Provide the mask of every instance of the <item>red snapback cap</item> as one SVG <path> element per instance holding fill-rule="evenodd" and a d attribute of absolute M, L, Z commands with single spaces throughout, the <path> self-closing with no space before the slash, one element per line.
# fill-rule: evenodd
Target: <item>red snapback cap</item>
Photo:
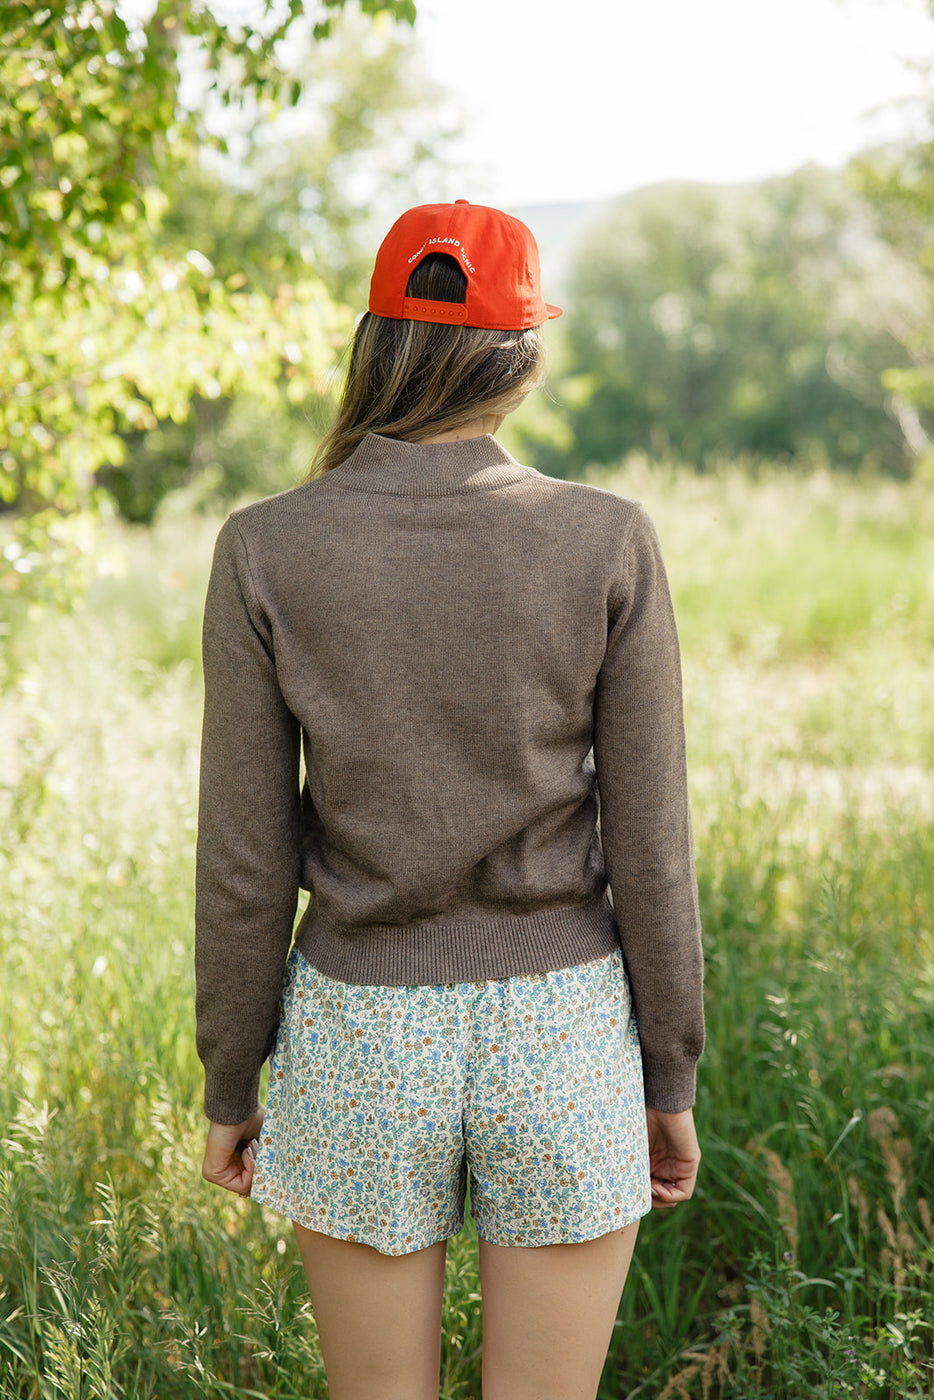
<path fill-rule="evenodd" d="M 382 317 L 464 325 L 483 329 L 522 330 L 563 314 L 560 308 L 545 303 L 541 295 L 538 247 L 530 230 L 521 221 L 498 210 L 460 200 L 451 203 L 418 206 L 404 213 L 394 224 L 378 249 L 370 286 L 369 311 Z M 445 253 L 455 258 L 468 280 L 465 304 L 415 299 L 406 296 L 406 287 L 413 270 L 430 253 Z"/>

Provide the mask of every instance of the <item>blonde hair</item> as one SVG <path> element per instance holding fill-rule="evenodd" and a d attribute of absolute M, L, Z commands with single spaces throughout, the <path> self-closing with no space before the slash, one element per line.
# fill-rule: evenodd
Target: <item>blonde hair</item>
<path fill-rule="evenodd" d="M 368 312 L 362 317 L 353 340 L 348 371 L 337 417 L 318 448 L 310 475 L 321 475 L 347 459 L 368 433 L 414 441 L 452 430 L 486 415 L 503 415 L 515 409 L 544 378 L 544 344 L 538 327 L 515 332 L 381 317 Z M 419 264 L 408 281 L 407 294 L 421 299 L 463 303 L 468 281 L 453 257 L 432 253 Z"/>

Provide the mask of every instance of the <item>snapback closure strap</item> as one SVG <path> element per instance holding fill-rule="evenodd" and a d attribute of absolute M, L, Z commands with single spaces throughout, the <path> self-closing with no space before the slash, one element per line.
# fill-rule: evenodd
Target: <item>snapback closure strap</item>
<path fill-rule="evenodd" d="M 403 302 L 403 318 L 440 323 L 462 324 L 466 321 L 467 309 L 466 304 L 419 299 L 406 297 Z"/>

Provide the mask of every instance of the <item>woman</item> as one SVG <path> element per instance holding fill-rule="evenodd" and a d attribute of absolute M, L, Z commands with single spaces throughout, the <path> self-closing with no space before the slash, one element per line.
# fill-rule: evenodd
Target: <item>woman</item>
<path fill-rule="evenodd" d="M 605 491 L 546 478 L 514 461 L 491 434 L 541 379 L 541 324 L 561 312 L 541 300 L 537 247 L 526 226 L 498 211 L 460 201 L 408 210 L 377 252 L 368 310 L 355 335 L 345 394 L 314 480 L 233 514 L 218 537 L 204 620 L 205 690 L 197 888 L 198 1043 L 206 1074 L 206 1179 L 270 1205 L 293 1219 L 320 1335 L 331 1400 L 435 1400 L 446 1240 L 462 1227 L 467 1180 L 479 1236 L 484 1400 L 594 1400 L 642 1214 L 689 1198 L 700 1159 L 692 1119 L 695 1063 L 702 1049 L 701 955 L 686 784 L 678 643 L 657 537 L 641 507 Z M 261 1066 L 274 1047 L 266 1118 L 257 1100 Z M 289 953 L 299 887 L 312 891 Z"/>

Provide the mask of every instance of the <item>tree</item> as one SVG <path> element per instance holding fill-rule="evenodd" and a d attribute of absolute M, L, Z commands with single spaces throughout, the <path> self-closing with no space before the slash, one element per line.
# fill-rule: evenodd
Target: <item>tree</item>
<path fill-rule="evenodd" d="M 111 234 L 139 233 L 151 224 L 161 174 L 186 164 L 199 144 L 225 145 L 201 106 L 183 106 L 182 78 L 201 67 L 211 108 L 249 107 L 262 117 L 287 101 L 294 105 L 303 93 L 301 80 L 282 66 L 281 44 L 305 16 L 304 0 L 256 0 L 257 26 L 234 28 L 220 22 L 209 7 L 194 0 L 158 0 L 148 20 L 126 20 L 114 0 L 5 0 L 0 46 L 4 122 L 0 128 L 0 237 L 16 264 L 0 270 L 0 292 L 8 298 L 22 275 L 31 273 L 45 290 L 63 285 L 77 269 L 78 250 L 105 254 Z M 363 14 L 415 21 L 414 0 L 357 0 Z M 329 35 L 333 14 L 342 10 L 347 0 L 315 0 L 315 39 Z"/>
<path fill-rule="evenodd" d="M 853 163 L 850 173 L 853 186 L 875 210 L 877 232 L 900 257 L 910 272 L 888 310 L 889 329 L 904 353 L 900 363 L 894 360 L 882 377 L 910 450 L 923 471 L 934 471 L 934 446 L 931 426 L 934 421 L 934 199 L 934 134 L 924 141 L 871 152 Z M 929 100 L 928 127 L 934 133 L 934 96 Z"/>
<path fill-rule="evenodd" d="M 95 475 L 102 466 L 118 464 L 126 454 L 122 431 L 162 419 L 183 420 L 194 395 L 215 400 L 248 380 L 254 392 L 272 395 L 283 373 L 293 396 L 320 391 L 348 317 L 312 269 L 302 269 L 284 289 L 269 290 L 239 274 L 223 278 L 199 248 L 170 256 L 158 246 L 166 183 L 195 160 L 200 143 L 225 144 L 211 124 L 211 111 L 242 108 L 258 123 L 301 95 L 303 83 L 284 66 L 282 43 L 305 18 L 303 0 L 261 0 L 253 28 L 228 27 L 195 0 L 159 0 L 147 20 L 129 20 L 111 0 L 7 1 L 0 31 L 0 362 L 0 497 L 30 513 L 27 530 L 35 541 L 62 529 L 62 513 L 93 500 Z M 413 0 L 358 0 L 361 12 L 412 22 Z M 43 553 L 20 545 L 7 584 L 15 587 Z M 345 0 L 318 0 L 314 35 L 323 37 Z M 186 105 L 184 87 L 200 69 L 206 100 Z"/>
<path fill-rule="evenodd" d="M 622 202 L 608 220 L 592 231 L 580 251 L 567 322 L 568 387 L 564 392 L 572 465 L 616 461 L 632 446 L 675 455 L 700 467 L 718 455 L 742 453 L 777 458 L 799 455 L 854 469 L 869 458 L 892 472 L 902 470 L 903 444 L 887 409 L 880 373 L 900 351 L 872 309 L 865 261 L 879 252 L 857 202 L 840 177 L 809 167 L 792 176 L 753 187 L 662 186 L 648 189 Z"/>
<path fill-rule="evenodd" d="M 261 129 L 247 165 L 252 185 L 279 233 L 324 280 L 334 298 L 359 310 L 365 303 L 373 251 L 390 218 L 408 205 L 438 198 L 438 183 L 447 173 L 447 150 L 457 130 L 444 117 L 444 94 L 420 68 L 418 52 L 398 27 L 364 25 L 351 13 L 335 25 L 330 41 L 309 46 L 296 68 L 305 91 L 317 97 L 306 105 L 300 101 L 289 121 L 298 131 L 284 141 L 272 125 Z"/>
<path fill-rule="evenodd" d="M 333 302 L 357 312 L 365 306 L 372 252 L 391 214 L 438 189 L 449 134 L 438 117 L 442 95 L 419 70 L 419 54 L 405 30 L 351 12 L 342 14 L 326 39 L 307 44 L 291 65 L 302 81 L 303 97 L 286 119 L 263 126 L 233 164 L 202 161 L 176 173 L 164 190 L 167 201 L 158 236 L 159 253 L 181 261 L 193 247 L 211 262 L 217 278 L 268 294 L 280 310 L 284 290 L 311 274 L 321 281 Z M 247 391 L 211 399 L 197 394 L 185 422 L 146 423 L 119 430 L 127 449 L 123 461 L 101 467 L 96 474 L 128 519 L 148 523 L 168 491 L 184 486 L 191 500 L 230 500 L 251 491 L 266 493 L 289 486 L 306 470 L 316 426 L 331 416 L 336 377 L 328 375 L 326 392 L 308 390 L 297 365 L 288 364 L 280 381 L 289 392 L 256 404 Z M 430 149 L 422 139 L 426 128 L 433 132 Z M 339 336 L 330 348 L 332 356 L 343 346 Z"/>

